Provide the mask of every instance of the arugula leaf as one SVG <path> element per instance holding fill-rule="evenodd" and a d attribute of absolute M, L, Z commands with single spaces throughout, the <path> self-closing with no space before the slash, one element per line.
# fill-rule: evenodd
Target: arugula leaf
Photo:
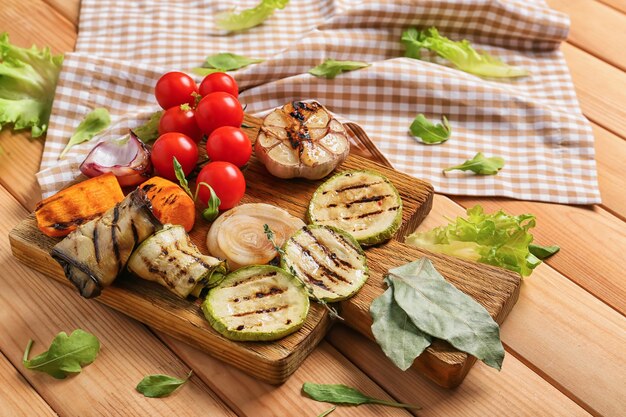
<path fill-rule="evenodd" d="M 373 335 L 387 357 L 399 368 L 404 371 L 408 369 L 414 361 L 432 342 L 431 337 L 418 329 L 407 314 L 394 300 L 394 289 L 392 281 L 386 278 L 385 281 L 388 285 L 387 290 L 373 301 L 370 307 L 370 314 L 373 320 L 371 328 Z"/>
<path fill-rule="evenodd" d="M 188 381 L 191 376 L 193 371 L 190 371 L 185 379 L 181 379 L 161 374 L 157 374 L 145 376 L 136 386 L 136 390 L 141 393 L 146 397 L 153 398 L 157 398 L 166 397 L 178 389 Z"/>
<path fill-rule="evenodd" d="M 557 253 L 560 249 L 560 247 L 556 245 L 547 246 L 543 246 L 531 243 L 528 248 L 531 254 L 532 254 L 540 260 L 544 260 L 548 258 Z"/>
<path fill-rule="evenodd" d="M 408 408 L 421 409 L 421 406 L 400 403 L 373 398 L 366 395 L 354 388 L 341 384 L 318 384 L 309 382 L 305 382 L 302 387 L 303 392 L 307 394 L 313 400 L 335 404 L 361 405 L 364 404 L 377 404 L 401 408 Z"/>
<path fill-rule="evenodd" d="M 94 136 L 107 128 L 110 124 L 110 116 L 108 110 L 105 108 L 96 108 L 86 115 L 84 119 L 80 123 L 64 148 L 59 157 L 59 159 L 63 158 L 70 148 L 76 145 L 90 140 Z"/>
<path fill-rule="evenodd" d="M 216 219 L 219 215 L 219 206 L 221 203 L 221 201 L 216 194 L 212 187 L 208 184 L 204 182 L 201 182 L 197 184 L 194 200 L 196 200 L 200 187 L 204 186 L 208 188 L 210 192 L 210 197 L 207 203 L 207 208 L 202 211 L 202 216 L 205 220 L 210 222 Z"/>
<path fill-rule="evenodd" d="M 63 60 L 63 55 L 52 56 L 48 47 L 39 50 L 34 46 L 29 49 L 18 47 L 10 44 L 8 33 L 4 32 L 0 36 L 0 130 L 4 125 L 13 124 L 13 129 L 18 130 L 30 128 L 32 137 L 39 137 L 47 130 L 57 81 Z"/>
<path fill-rule="evenodd" d="M 151 115 L 148 121 L 142 125 L 133 130 L 133 133 L 144 143 L 149 143 L 155 141 L 159 137 L 159 133 L 158 128 L 159 124 L 163 111 L 157 111 Z"/>
<path fill-rule="evenodd" d="M 184 173 L 183 169 L 181 165 L 175 156 L 173 158 L 173 166 L 175 175 L 182 189 L 191 197 L 195 199 L 189 187 L 188 182 Z"/>
<path fill-rule="evenodd" d="M 64 379 L 70 374 L 80 373 L 83 366 L 90 364 L 95 360 L 100 348 L 99 340 L 93 335 L 80 329 L 76 329 L 69 336 L 64 332 L 60 332 L 52 341 L 48 350 L 29 360 L 28 357 L 34 340 L 29 340 L 23 356 L 23 364 L 25 368 L 36 371 L 47 373 L 57 379 Z"/>
<path fill-rule="evenodd" d="M 255 63 L 259 63 L 263 61 L 262 59 L 249 58 L 244 56 L 231 53 L 220 53 L 206 57 L 205 67 L 219 69 L 222 71 L 230 71 L 239 69 Z"/>
<path fill-rule="evenodd" d="M 462 164 L 444 169 L 443 173 L 453 170 L 471 171 L 479 175 L 493 175 L 498 173 L 498 171 L 504 167 L 504 160 L 500 157 L 485 157 L 482 153 L 478 152 L 471 160 L 466 161 Z"/>
<path fill-rule="evenodd" d="M 325 417 L 332 413 L 332 412 L 336 410 L 336 406 L 332 406 L 332 407 L 324 411 L 317 416 L 318 417 Z"/>
<path fill-rule="evenodd" d="M 422 114 L 418 114 L 410 126 L 410 131 L 412 135 L 421 139 L 424 144 L 439 144 L 449 140 L 451 133 L 451 128 L 446 117 L 447 116 L 442 116 L 442 123 L 436 125 L 432 123 Z"/>
<path fill-rule="evenodd" d="M 326 59 L 323 63 L 315 67 L 308 71 L 312 75 L 329 79 L 332 79 L 341 73 L 360 69 L 371 66 L 371 64 L 365 62 L 353 61 L 337 61 L 333 59 Z"/>
<path fill-rule="evenodd" d="M 393 285 L 393 299 L 419 330 L 433 337 L 447 341 L 456 348 L 474 356 L 489 366 L 500 370 L 504 356 L 504 349 L 500 340 L 499 327 L 484 307 L 444 279 L 428 258 L 422 258 L 416 261 L 389 270 L 388 278 Z"/>
<path fill-rule="evenodd" d="M 510 215 L 501 210 L 492 214 L 485 214 L 481 205 L 477 205 L 467 210 L 467 218 L 458 218 L 446 226 L 438 227 L 426 232 L 416 232 L 408 236 L 405 242 L 410 245 L 416 246 L 433 252 L 442 253 L 509 269 L 518 273 L 523 276 L 528 276 L 540 262 L 529 252 L 529 246 L 534 237 L 528 231 L 535 226 L 535 216 L 528 214 L 524 214 L 517 216 Z"/>
<path fill-rule="evenodd" d="M 262 0 L 259 4 L 253 8 L 246 9 L 236 14 L 234 11 L 221 13 L 216 16 L 216 26 L 224 30 L 231 31 L 239 31 L 251 28 L 259 25 L 262 23 L 273 14 L 275 9 L 283 9 L 289 2 L 289 0 Z"/>
<path fill-rule="evenodd" d="M 485 77 L 508 78 L 529 76 L 529 73 L 524 69 L 508 65 L 499 59 L 484 52 L 479 52 L 473 48 L 467 40 L 457 41 L 453 41 L 441 35 L 435 27 L 420 31 L 414 28 L 409 29 L 403 32 L 401 41 L 405 46 L 405 56 L 410 58 L 421 59 L 421 49 L 427 49 L 450 61 L 460 70 L 476 75 Z"/>

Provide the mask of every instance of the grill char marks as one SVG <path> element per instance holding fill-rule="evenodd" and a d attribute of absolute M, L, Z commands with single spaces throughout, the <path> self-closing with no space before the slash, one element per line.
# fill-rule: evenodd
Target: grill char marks
<path fill-rule="evenodd" d="M 336 285 L 339 281 L 343 282 L 347 284 L 351 284 L 351 281 L 340 275 L 326 266 L 322 263 L 307 249 L 302 246 L 297 240 L 291 239 L 291 242 L 300 249 L 301 252 L 315 263 L 319 269 L 323 272 L 322 275 L 326 277 Z M 316 241 L 320 247 L 324 247 L 320 243 Z M 329 249 L 325 248 L 325 253 L 327 253 Z M 332 260 L 336 266 L 339 265 Z M 335 257 L 336 260 L 336 254 Z"/>
<path fill-rule="evenodd" d="M 370 187 L 383 183 L 382 181 L 380 182 L 369 183 L 363 184 L 357 184 L 344 187 L 334 190 L 326 190 L 321 193 L 324 195 L 330 192 L 341 193 L 346 191 Z"/>
<path fill-rule="evenodd" d="M 275 306 L 261 309 L 257 309 L 257 310 L 233 314 L 233 317 L 244 317 L 252 315 L 256 315 L 277 312 L 275 311 L 280 311 L 288 308 L 290 306 L 286 305 L 283 305 L 279 306 Z"/>

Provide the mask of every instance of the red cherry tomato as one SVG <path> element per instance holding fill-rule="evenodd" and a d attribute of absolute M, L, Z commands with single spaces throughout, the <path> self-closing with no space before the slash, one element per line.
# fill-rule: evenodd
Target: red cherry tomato
<path fill-rule="evenodd" d="M 225 92 L 230 94 L 236 98 L 238 97 L 238 86 L 234 78 L 227 74 L 222 72 L 216 72 L 206 76 L 201 83 L 199 89 L 200 95 L 205 96 L 214 92 Z"/>
<path fill-rule="evenodd" d="M 189 137 L 197 143 L 202 139 L 203 133 L 197 125 L 195 118 L 195 113 L 188 104 L 183 104 L 183 105 L 171 107 L 165 111 L 161 117 L 158 128 L 159 135 L 170 132 L 176 132 L 181 133 Z"/>
<path fill-rule="evenodd" d="M 168 72 L 162 76 L 157 82 L 155 89 L 155 94 L 157 101 L 162 108 L 166 110 L 172 107 L 187 103 L 195 104 L 195 98 L 192 93 L 198 93 L 198 87 L 193 79 L 187 75 L 181 72 Z"/>
<path fill-rule="evenodd" d="M 219 161 L 215 162 L 211 162 L 202 168 L 197 178 L 197 184 L 204 182 L 211 186 L 221 201 L 219 208 L 221 210 L 226 210 L 231 208 L 238 204 L 245 192 L 246 185 L 244 177 L 239 168 L 228 162 Z M 198 197 L 206 205 L 210 197 L 210 192 L 208 188 L 203 186 L 199 186 Z"/>
<path fill-rule="evenodd" d="M 151 151 L 151 160 L 157 175 L 173 181 L 177 181 L 173 165 L 173 158 L 175 157 L 181 165 L 186 176 L 194 169 L 198 160 L 198 149 L 196 143 L 189 137 L 180 133 L 172 132 L 161 135 L 154 144 Z"/>
<path fill-rule="evenodd" d="M 212 161 L 226 161 L 240 167 L 246 164 L 250 158 L 252 151 L 251 142 L 244 132 L 239 128 L 228 126 L 223 126 L 213 131 L 207 140 L 206 145 L 207 154 Z"/>
<path fill-rule="evenodd" d="M 205 134 L 210 135 L 216 129 L 223 126 L 227 126 L 240 127 L 243 120 L 243 110 L 238 100 L 230 94 L 223 92 L 215 92 L 207 95 L 201 99 L 196 109 L 196 120 L 199 127 Z"/>

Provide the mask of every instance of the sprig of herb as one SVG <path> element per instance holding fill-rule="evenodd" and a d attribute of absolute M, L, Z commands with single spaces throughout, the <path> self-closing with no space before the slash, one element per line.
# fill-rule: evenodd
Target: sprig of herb
<path fill-rule="evenodd" d="M 324 411 L 317 416 L 318 417 L 325 417 L 332 413 L 332 412 L 336 410 L 337 407 L 336 406 L 332 406 L 332 407 Z"/>
<path fill-rule="evenodd" d="M 159 398 L 168 396 L 184 385 L 192 375 L 193 371 L 190 371 L 185 379 L 181 379 L 162 374 L 147 375 L 140 381 L 136 387 L 136 390 L 141 393 L 146 397 L 153 398 Z"/>
<path fill-rule="evenodd" d="M 493 175 L 503 168 L 505 163 L 503 158 L 499 157 L 486 157 L 479 151 L 471 160 L 467 160 L 462 164 L 444 169 L 443 173 L 453 170 L 471 171 L 479 175 Z"/>
<path fill-rule="evenodd" d="M 329 306 L 327 302 L 323 300 L 316 296 L 313 289 L 310 284 L 301 279 L 300 279 L 293 266 L 290 266 L 290 273 L 295 277 L 303 284 L 309 295 L 312 298 L 319 304 L 323 306 L 329 313 L 332 318 L 338 319 L 343 321 L 344 320 L 333 307 Z M 277 245 L 274 239 L 274 233 L 268 224 L 263 225 L 265 235 L 279 255 L 282 258 L 285 254 L 283 249 Z"/>
<path fill-rule="evenodd" d="M 196 187 L 195 193 L 192 193 L 182 167 L 175 156 L 173 158 L 173 163 L 175 175 L 181 187 L 193 200 L 194 202 L 197 201 L 200 188 L 203 186 L 209 189 L 210 197 L 207 203 L 207 207 L 201 212 L 202 216 L 206 221 L 211 222 L 219 216 L 219 208 L 221 201 L 211 186 L 205 182 L 198 183 Z"/>
<path fill-rule="evenodd" d="M 436 125 L 432 123 L 422 114 L 418 114 L 410 126 L 409 130 L 413 136 L 421 139 L 422 143 L 429 144 L 439 144 L 449 140 L 451 133 L 451 128 L 445 115 L 441 117 L 442 123 Z"/>
<path fill-rule="evenodd" d="M 342 384 L 318 384 L 309 382 L 305 382 L 302 387 L 303 392 L 315 401 L 326 402 L 334 404 L 353 405 L 372 404 L 376 404 L 400 408 L 406 408 L 421 409 L 420 406 L 379 399 L 368 396 L 356 389 Z"/>
<path fill-rule="evenodd" d="M 105 108 L 96 108 L 85 116 L 85 117 L 77 127 L 74 133 L 70 138 L 67 144 L 61 153 L 58 159 L 62 159 L 69 150 L 74 146 L 90 140 L 94 136 L 107 128 L 110 124 L 110 116 L 108 110 Z"/>

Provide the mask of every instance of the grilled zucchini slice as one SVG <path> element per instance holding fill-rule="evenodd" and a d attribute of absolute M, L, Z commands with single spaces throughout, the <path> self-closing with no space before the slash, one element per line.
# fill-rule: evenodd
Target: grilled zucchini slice
<path fill-rule="evenodd" d="M 310 223 L 333 226 L 348 232 L 362 245 L 368 246 L 377 244 L 390 239 L 400 228 L 402 221 L 402 201 L 396 188 L 387 178 L 377 172 L 363 170 L 361 171 L 346 171 L 335 175 L 322 184 L 315 192 L 310 202 L 307 215 Z"/>
<path fill-rule="evenodd" d="M 334 227 L 318 225 L 310 225 L 303 228 L 285 242 L 281 259 L 281 267 L 291 272 L 312 288 L 313 295 L 325 301 L 332 302 L 343 300 L 352 296 L 363 286 L 369 275 L 365 253 L 355 239 L 347 233 Z"/>
<path fill-rule="evenodd" d="M 229 339 L 240 341 L 269 341 L 279 339 L 298 330 L 304 323 L 309 307 L 309 299 L 305 288 L 293 275 L 278 267 L 264 265 L 243 267 L 227 275 L 219 285 L 211 290 L 202 305 L 202 309 L 206 318 L 214 329 Z"/>

